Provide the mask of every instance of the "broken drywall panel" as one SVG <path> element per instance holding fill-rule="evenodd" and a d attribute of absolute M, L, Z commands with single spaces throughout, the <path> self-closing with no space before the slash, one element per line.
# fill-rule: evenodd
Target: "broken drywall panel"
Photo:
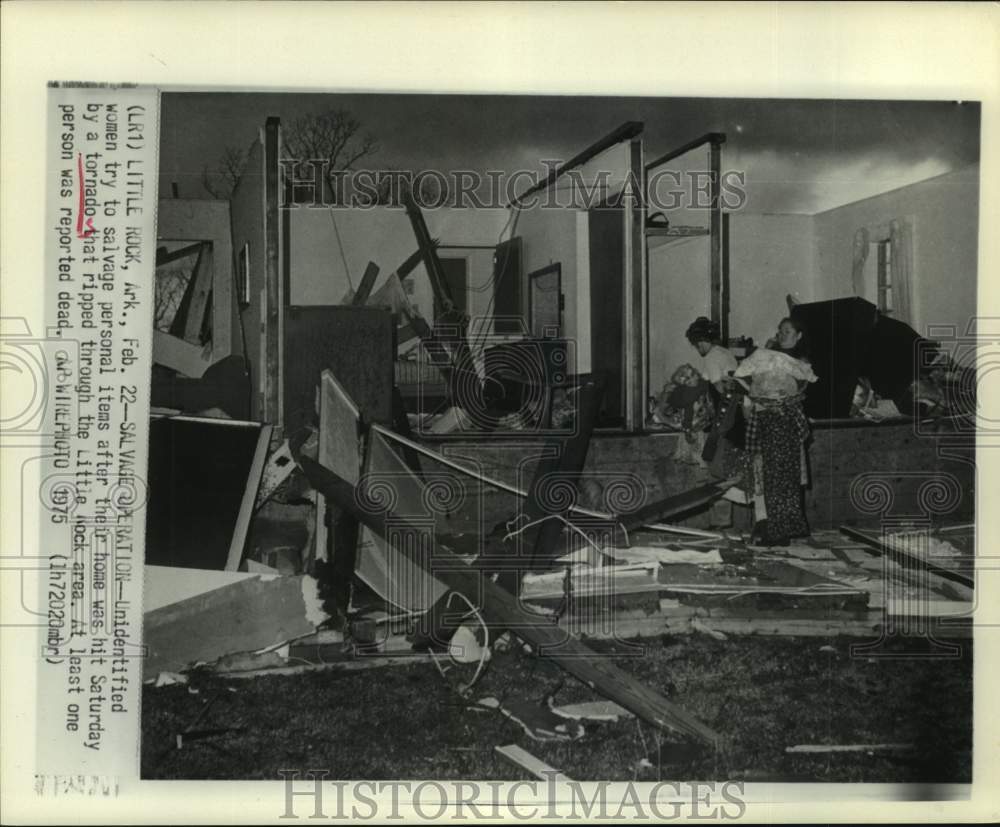
<path fill-rule="evenodd" d="M 199 663 L 211 663 L 227 655 L 262 650 L 314 632 L 328 617 L 323 610 L 315 579 L 305 576 L 266 578 L 258 576 L 249 576 L 234 583 L 144 613 L 143 642 L 147 652 L 143 666 L 144 677 L 150 678 L 163 671 L 179 672 Z"/>
<path fill-rule="evenodd" d="M 248 573 L 252 574 L 281 575 L 281 573 L 278 569 L 252 559 L 248 559 L 244 560 L 242 565 L 245 566 Z"/>
<path fill-rule="evenodd" d="M 144 584 L 143 609 L 145 613 L 212 591 L 263 575 L 262 580 L 269 580 L 280 574 L 275 570 L 242 572 L 216 571 L 168 566 L 146 565 L 144 569 Z"/>

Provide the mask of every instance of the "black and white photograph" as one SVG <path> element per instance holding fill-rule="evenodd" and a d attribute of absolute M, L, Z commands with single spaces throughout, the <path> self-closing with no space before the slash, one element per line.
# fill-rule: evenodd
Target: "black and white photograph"
<path fill-rule="evenodd" d="M 992 4 L 716 3 L 11 2 L 1 4 L 0 417 L 1 820 L 5 823 L 208 823 L 518 821 L 996 821 L 997 724 L 990 707 L 997 666 L 996 448 L 1000 410 L 997 256 L 1000 17 Z"/>
<path fill-rule="evenodd" d="M 548 767 L 578 781 L 970 782 L 971 778 L 975 503 L 975 347 L 980 105 L 975 102 L 191 92 L 162 94 L 146 572 L 142 769 L 143 778 L 277 778 L 281 769 L 325 767 L 338 779 L 528 779 Z"/>

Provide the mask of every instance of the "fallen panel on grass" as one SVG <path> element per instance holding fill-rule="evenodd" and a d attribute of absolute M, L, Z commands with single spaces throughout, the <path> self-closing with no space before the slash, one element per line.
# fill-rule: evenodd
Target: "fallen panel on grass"
<path fill-rule="evenodd" d="M 693 716 L 635 679 L 537 613 L 529 612 L 511 593 L 446 549 L 434 543 L 431 535 L 431 543 L 399 542 L 393 549 L 398 557 L 405 557 L 425 572 L 425 577 L 433 577 L 451 589 L 462 593 L 478 610 L 487 624 L 508 629 L 533 647 L 539 656 L 549 659 L 600 694 L 618 703 L 652 725 L 665 729 L 673 729 L 715 744 L 720 736 Z M 362 509 L 358 505 L 354 486 L 306 457 L 299 457 L 300 465 L 316 489 L 356 515 L 358 519 L 376 535 L 385 538 L 395 531 L 402 540 L 402 532 L 414 538 L 428 536 L 426 527 L 414 527 L 389 504 L 380 509 Z"/>
<path fill-rule="evenodd" d="M 144 679 L 149 679 L 161 672 L 179 672 L 198 663 L 210 663 L 230 654 L 259 651 L 311 633 L 329 617 L 322 609 L 315 579 L 305 576 L 271 578 L 253 577 L 147 612 L 143 619 L 143 643 L 147 650 L 143 665 Z"/>

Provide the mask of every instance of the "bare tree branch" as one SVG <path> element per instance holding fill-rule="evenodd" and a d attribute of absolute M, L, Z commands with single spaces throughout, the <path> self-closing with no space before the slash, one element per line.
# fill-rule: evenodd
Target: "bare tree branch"
<path fill-rule="evenodd" d="M 230 198 L 245 170 L 248 158 L 246 152 L 227 144 L 214 169 L 203 168 L 202 175 L 202 186 L 213 198 L 225 200 Z"/>
<path fill-rule="evenodd" d="M 360 159 L 373 154 L 378 150 L 378 143 L 372 135 L 358 136 L 362 124 L 347 111 L 342 109 L 333 109 L 323 112 L 306 114 L 295 119 L 283 132 L 284 155 L 294 161 L 293 170 L 296 178 L 309 180 L 314 174 L 313 162 L 323 162 L 324 180 L 330 194 L 336 192 L 336 181 L 339 173 L 352 168 Z"/>

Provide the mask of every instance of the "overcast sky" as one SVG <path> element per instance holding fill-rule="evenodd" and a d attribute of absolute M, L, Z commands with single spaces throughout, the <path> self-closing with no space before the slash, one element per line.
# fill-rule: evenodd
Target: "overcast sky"
<path fill-rule="evenodd" d="M 979 106 L 977 102 L 839 101 L 745 99 L 639 98 L 334 94 L 268 94 L 228 93 L 167 93 L 162 96 L 161 193 L 167 196 L 174 181 L 182 197 L 208 197 L 201 185 L 201 169 L 214 166 L 226 145 L 247 148 L 267 116 L 276 115 L 286 124 L 301 114 L 334 108 L 349 110 L 379 142 L 379 152 L 368 161 L 368 167 L 406 169 L 541 170 L 540 159 L 567 159 L 627 120 L 645 122 L 644 145 L 647 161 L 711 130 L 727 133 L 723 170 L 743 170 L 747 177 L 749 211 L 814 213 L 974 163 L 979 159 Z"/>

